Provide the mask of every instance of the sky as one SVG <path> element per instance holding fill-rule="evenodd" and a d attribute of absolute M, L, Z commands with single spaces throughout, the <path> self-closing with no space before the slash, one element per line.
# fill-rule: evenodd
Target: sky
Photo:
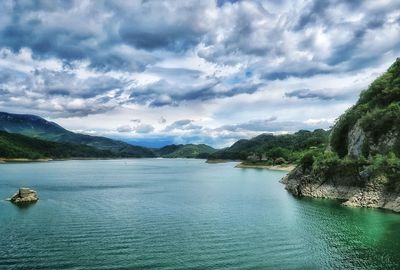
<path fill-rule="evenodd" d="M 301 0 L 297 1 L 273 0 L 235 1 L 209 0 L 131 1 L 45 0 L 17 1 L 5 0 L 0 2 L 0 110 L 13 113 L 35 114 L 55 122 L 73 131 L 116 138 L 137 144 L 156 147 L 172 143 L 206 143 L 216 147 L 226 147 L 241 138 L 249 138 L 262 133 L 291 133 L 301 129 L 331 128 L 338 116 L 355 103 L 361 91 L 388 68 L 400 54 L 400 1 L 396 0 Z"/>

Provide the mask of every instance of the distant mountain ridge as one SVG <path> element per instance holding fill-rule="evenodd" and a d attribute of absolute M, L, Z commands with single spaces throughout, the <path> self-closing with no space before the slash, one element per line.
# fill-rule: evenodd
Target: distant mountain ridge
<path fill-rule="evenodd" d="M 173 144 L 172 145 L 168 145 L 156 150 L 156 152 L 160 156 L 168 158 L 175 158 L 179 157 L 184 158 L 207 158 L 212 154 L 216 152 L 217 150 L 207 145 L 203 144 L 181 144 L 177 145 Z"/>
<path fill-rule="evenodd" d="M 0 137 L 0 157 L 5 157 L 12 152 L 12 156 L 16 158 L 15 153 L 20 153 L 24 158 L 28 156 L 47 157 L 53 157 L 58 158 L 62 156 L 69 157 L 88 157 L 92 155 L 94 157 L 132 157 L 136 158 L 151 157 L 162 157 L 175 158 L 179 157 L 186 158 L 207 158 L 209 154 L 213 153 L 217 150 L 209 146 L 203 144 L 199 145 L 190 144 L 186 145 L 171 145 L 163 147 L 159 149 L 152 149 L 140 146 L 136 146 L 125 142 L 104 137 L 76 133 L 72 132 L 53 122 L 44 119 L 36 115 L 22 114 L 15 114 L 4 112 L 0 112 L 0 131 L 4 131 L 4 133 L 7 138 L 7 143 L 2 145 L 1 144 L 4 138 Z M 19 144 L 25 139 L 30 147 L 21 152 L 10 150 L 16 148 L 21 148 Z M 37 139 L 36 143 L 47 145 L 42 149 L 35 149 L 34 144 L 31 138 Z M 8 148 L 14 143 L 12 139 L 13 134 L 23 135 L 25 137 L 19 137 L 13 148 Z M 65 145 L 69 145 L 75 151 L 66 151 Z M 51 142 L 54 144 L 47 144 L 42 142 Z M 56 155 L 53 148 L 57 148 Z M 88 153 L 81 152 L 86 149 Z M 66 153 L 61 153 L 63 148 Z M 2 150 L 1 146 L 5 147 Z"/>

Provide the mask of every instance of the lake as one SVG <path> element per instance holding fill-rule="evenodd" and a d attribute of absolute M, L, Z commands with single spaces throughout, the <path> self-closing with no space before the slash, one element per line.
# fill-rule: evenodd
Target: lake
<path fill-rule="evenodd" d="M 207 164 L 202 160 L 176 159 L 128 159 L 116 160 L 61 161 L 41 163 L 0 164 L 0 198 L 4 199 L 11 196 L 20 186 L 28 186 L 38 191 L 40 199 L 38 203 L 28 208 L 19 208 L 6 201 L 0 201 L 0 269 L 400 269 L 400 215 L 379 210 L 346 208 L 332 200 L 298 199 L 289 194 L 279 182 L 286 172 L 234 168 L 235 163 Z"/>

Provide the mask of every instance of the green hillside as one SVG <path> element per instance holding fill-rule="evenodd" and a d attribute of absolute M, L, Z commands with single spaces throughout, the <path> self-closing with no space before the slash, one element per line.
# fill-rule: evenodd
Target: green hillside
<path fill-rule="evenodd" d="M 55 158 L 59 159 L 63 158 L 82 157 L 115 157 L 115 155 L 109 151 L 97 150 L 99 149 L 84 145 L 77 145 L 73 144 L 52 142 L 29 137 L 18 134 L 12 134 L 4 131 L 0 131 L 0 158 L 7 158 L 11 159 L 16 158 L 37 159 L 44 158 Z"/>
<path fill-rule="evenodd" d="M 184 144 L 176 145 L 172 144 L 174 145 L 169 145 L 156 150 L 156 152 L 159 156 L 167 158 L 207 158 L 213 153 L 217 151 L 217 150 L 207 145 L 203 144 L 199 144 L 197 145 L 193 144 L 189 144 L 183 145 Z"/>

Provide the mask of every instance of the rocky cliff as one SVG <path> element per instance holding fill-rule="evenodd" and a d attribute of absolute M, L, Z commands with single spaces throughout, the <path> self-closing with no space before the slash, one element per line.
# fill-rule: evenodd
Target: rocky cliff
<path fill-rule="evenodd" d="M 311 151 L 304 156 L 297 168 L 287 175 L 282 181 L 285 185 L 287 190 L 297 196 L 328 198 L 342 200 L 344 205 L 355 207 L 367 207 L 389 209 L 400 213 L 400 78 L 400 58 L 380 77 L 373 82 L 368 89 L 362 92 L 357 103 L 340 117 L 333 128 L 331 133 L 329 147 L 324 151 Z"/>

